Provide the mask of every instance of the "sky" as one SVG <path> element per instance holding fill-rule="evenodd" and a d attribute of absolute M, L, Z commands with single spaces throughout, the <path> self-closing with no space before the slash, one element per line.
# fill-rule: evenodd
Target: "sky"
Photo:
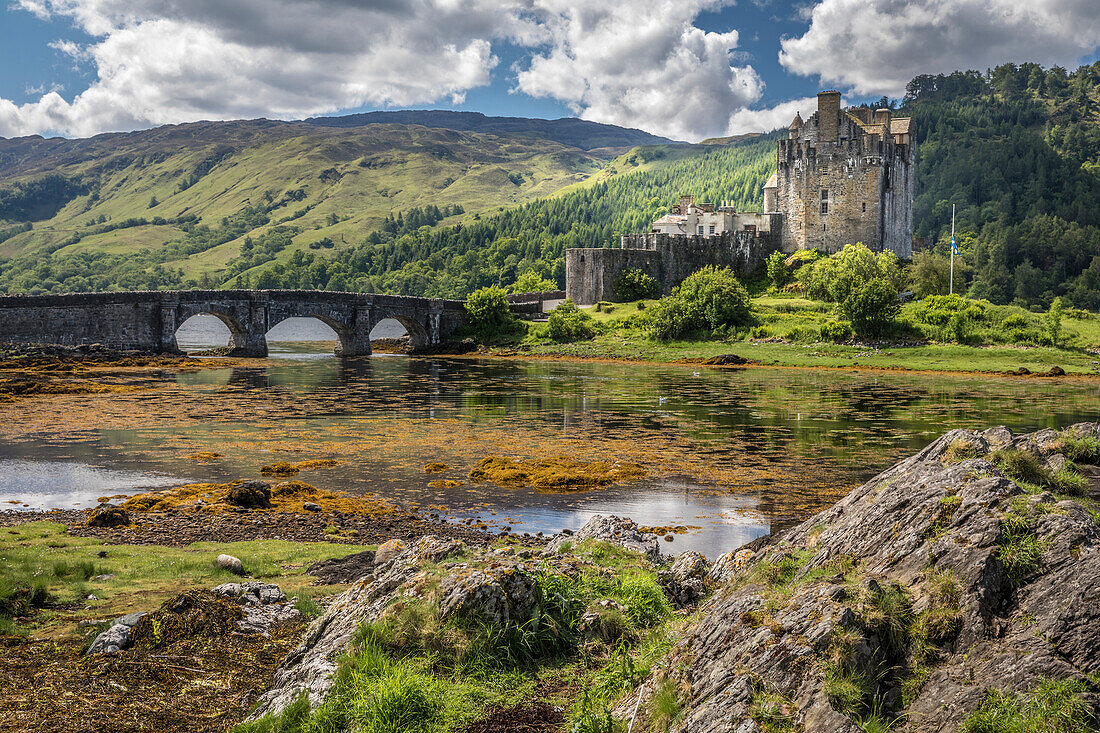
<path fill-rule="evenodd" d="M 839 88 L 848 104 L 902 96 L 911 77 L 1027 61 L 1070 68 L 1097 60 L 1100 49 L 1100 11 L 1097 0 L 429 0 L 0 0 L 0 137 L 31 135 L 78 137 L 200 120 L 257 118 L 290 119 L 382 109 L 460 109 L 499 115 L 552 118 L 574 116 L 688 141 L 786 126 L 796 111 L 813 112 L 817 90 Z"/>

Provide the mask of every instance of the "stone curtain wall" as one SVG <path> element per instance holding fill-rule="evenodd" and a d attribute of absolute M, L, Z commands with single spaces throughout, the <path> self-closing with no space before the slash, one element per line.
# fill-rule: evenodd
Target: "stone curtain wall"
<path fill-rule="evenodd" d="M 175 332 L 182 323 L 195 314 L 211 314 L 221 319 L 231 330 L 230 346 L 238 356 L 266 356 L 266 333 L 273 326 L 289 317 L 315 317 L 331 326 L 340 338 L 338 352 L 346 356 L 370 354 L 369 333 L 384 318 L 394 318 L 407 328 L 414 349 L 439 344 L 464 323 L 465 314 L 463 301 L 324 291 L 227 291 L 160 291 L 0 297 L 0 342 L 66 344 L 99 343 L 113 348 L 177 354 Z"/>
<path fill-rule="evenodd" d="M 566 295 L 578 304 L 586 305 L 615 299 L 613 282 L 624 269 L 640 269 L 660 282 L 663 294 L 667 295 L 688 276 L 705 266 L 730 267 L 742 276 L 750 275 L 763 265 L 764 259 L 779 247 L 779 237 L 759 235 L 746 231 L 736 231 L 713 236 L 673 235 L 662 233 L 623 235 L 621 249 L 569 249 L 566 253 Z"/>
<path fill-rule="evenodd" d="M 663 265 L 660 253 L 651 250 L 598 248 L 584 249 L 576 248 L 566 250 L 566 296 L 579 305 L 587 305 L 615 299 L 613 286 L 615 278 L 625 269 L 638 269 L 663 282 Z"/>

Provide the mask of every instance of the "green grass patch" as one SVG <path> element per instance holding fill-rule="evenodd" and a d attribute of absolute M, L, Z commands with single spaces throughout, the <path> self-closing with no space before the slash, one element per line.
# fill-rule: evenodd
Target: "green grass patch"
<path fill-rule="evenodd" d="M 55 623 L 56 613 L 48 609 L 39 611 L 48 597 L 50 604 L 70 604 L 77 601 L 88 608 L 82 613 L 92 617 L 119 615 L 137 610 L 148 610 L 180 592 L 197 587 L 210 587 L 239 578 L 213 565 L 217 554 L 225 552 L 241 558 L 247 571 L 254 579 L 277 583 L 290 596 L 302 591 L 311 597 L 327 592 L 323 587 L 309 587 L 312 579 L 303 572 L 317 560 L 343 556 L 364 549 L 360 546 L 268 540 L 229 543 L 203 542 L 181 547 L 150 545 L 109 545 L 96 538 L 69 535 L 62 524 L 36 522 L 0 529 L 0 618 L 30 615 L 35 619 L 27 628 L 58 633 L 70 630 L 76 619 L 67 611 L 64 623 Z M 92 580 L 99 575 L 115 576 L 104 580 Z M 99 600 L 86 600 L 90 592 Z M 99 551 L 106 551 L 106 557 L 98 557 Z"/>
<path fill-rule="evenodd" d="M 1091 704 L 1086 695 L 1096 692 L 1095 686 L 1081 680 L 1044 680 L 1029 692 L 1022 694 L 989 689 L 976 712 L 964 721 L 960 728 L 960 733 L 1085 733 L 1095 730 L 1096 721 Z"/>

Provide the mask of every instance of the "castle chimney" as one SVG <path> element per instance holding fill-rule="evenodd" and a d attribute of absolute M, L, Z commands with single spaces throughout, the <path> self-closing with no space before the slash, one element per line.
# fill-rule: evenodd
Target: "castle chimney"
<path fill-rule="evenodd" d="M 874 123 L 885 125 L 885 131 L 884 135 L 888 135 L 890 131 L 891 110 L 884 108 L 875 111 L 874 116 Z"/>
<path fill-rule="evenodd" d="M 841 95 L 839 91 L 823 91 L 818 94 L 818 142 L 826 142 L 837 143 L 839 139 L 839 124 Z"/>

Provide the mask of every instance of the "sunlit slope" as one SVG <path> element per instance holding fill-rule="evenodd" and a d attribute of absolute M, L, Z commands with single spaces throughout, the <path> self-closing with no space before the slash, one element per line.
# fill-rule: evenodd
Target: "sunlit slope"
<path fill-rule="evenodd" d="M 0 141 L 0 189 L 56 173 L 75 181 L 82 190 L 51 217 L 33 223 L 33 229 L 0 242 L 0 257 L 41 249 L 54 249 L 77 234 L 84 238 L 59 250 L 62 255 L 80 251 L 118 252 L 155 246 L 182 236 L 182 230 L 171 222 L 190 215 L 211 226 L 249 206 L 274 203 L 268 224 L 249 234 L 254 236 L 277 223 L 296 227 L 295 245 L 306 245 L 327 236 L 338 243 L 359 241 L 388 214 L 417 206 L 459 204 L 468 212 L 491 210 L 549 194 L 598 170 L 601 159 L 551 141 L 382 124 L 346 129 L 264 121 L 226 123 L 198 123 L 80 141 L 18 140 Z M 171 264 L 192 273 L 222 266 L 239 253 L 239 238 Z M 153 221 L 158 217 L 166 222 L 95 233 L 133 218 Z"/>

